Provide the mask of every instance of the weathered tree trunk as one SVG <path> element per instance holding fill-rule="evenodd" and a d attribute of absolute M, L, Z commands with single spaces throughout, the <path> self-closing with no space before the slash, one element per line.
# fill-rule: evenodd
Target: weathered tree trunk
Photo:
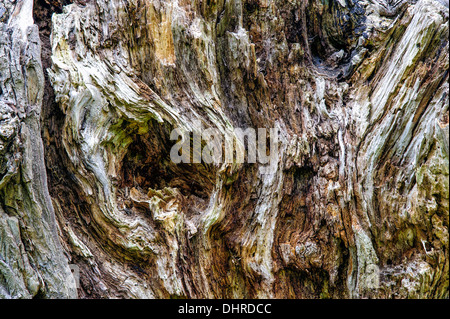
<path fill-rule="evenodd" d="M 44 150 L 40 130 L 40 118 L 44 88 L 44 77 L 41 62 L 41 49 L 38 28 L 33 23 L 32 14 L 33 2 L 27 0 L 14 3 L 7 1 L 0 2 L 0 222 L 0 298 L 28 298 L 41 295 L 58 298 L 65 297 L 75 297 L 77 293 L 69 267 L 68 260 L 64 255 L 58 236 L 54 211 L 48 191 L 46 171 L 44 161 Z"/>
<path fill-rule="evenodd" d="M 203 0 L 183 1 L 133 0 L 50 1 L 0 0 L 0 297 L 76 297 L 68 264 L 78 265 L 82 277 L 77 297 L 167 298 L 449 298 L 449 250 L 448 23 L 448 0 L 393 1 L 381 0 Z M 275 166 L 256 163 L 176 164 L 171 160 L 171 131 L 176 128 L 195 134 L 212 127 L 228 140 L 237 140 L 236 128 L 276 128 L 278 138 Z"/>

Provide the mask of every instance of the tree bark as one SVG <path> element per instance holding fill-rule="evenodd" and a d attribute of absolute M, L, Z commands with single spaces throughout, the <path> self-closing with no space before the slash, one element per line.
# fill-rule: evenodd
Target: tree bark
<path fill-rule="evenodd" d="M 449 219 L 448 54 L 448 1 L 439 0 L 329 0 L 203 0 L 199 1 L 121 0 L 15 0 L 0 0 L 0 297 L 7 298 L 399 298 L 448 298 L 449 275 L 448 234 Z M 175 164 L 170 157 L 174 128 L 197 135 L 211 127 L 227 140 L 238 141 L 236 129 L 273 128 L 279 137 L 274 165 L 234 162 Z M 77 265 L 81 274 L 79 290 L 75 288 L 69 265 Z"/>
<path fill-rule="evenodd" d="M 43 145 L 40 132 L 40 117 L 44 89 L 44 78 L 41 61 L 41 49 L 38 28 L 33 23 L 32 13 L 33 1 L 19 1 L 14 4 L 7 1 L 0 4 L 0 145 L 0 298 L 29 298 L 40 295 L 52 298 L 76 297 L 77 293 L 69 266 L 58 237 L 55 215 L 48 190 Z"/>

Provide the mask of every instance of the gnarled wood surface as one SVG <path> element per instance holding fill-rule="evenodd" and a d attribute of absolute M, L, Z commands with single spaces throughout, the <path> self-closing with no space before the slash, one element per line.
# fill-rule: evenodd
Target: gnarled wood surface
<path fill-rule="evenodd" d="M 176 298 L 448 298 L 449 247 L 448 26 L 448 1 L 297 0 L 118 0 L 62 1 L 0 0 L 0 297 Z M 279 138 L 277 159 L 271 170 L 260 164 L 176 164 L 170 161 L 170 132 L 175 128 L 193 132 L 212 127 L 229 139 L 236 138 L 234 128 L 277 128 Z M 81 286 L 76 292 L 68 264 L 78 265 L 81 275 Z"/>

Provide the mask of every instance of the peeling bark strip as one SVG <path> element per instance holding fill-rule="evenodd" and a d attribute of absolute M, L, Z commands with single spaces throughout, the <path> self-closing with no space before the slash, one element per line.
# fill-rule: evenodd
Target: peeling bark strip
<path fill-rule="evenodd" d="M 397 1 L 345 0 L 222 0 L 198 1 L 120 0 L 58 1 L 31 0 L 0 1 L 0 298 L 58 297 L 113 298 L 448 298 L 449 274 L 449 165 L 448 2 L 435 0 Z M 263 163 L 234 160 L 175 163 L 171 159 L 172 131 L 191 132 L 189 158 L 199 158 L 194 150 L 203 149 L 201 134 L 205 129 L 215 131 L 226 141 L 247 142 L 235 132 L 273 127 L 278 134 L 277 155 L 269 175 Z M 79 290 L 75 286 L 69 265 L 80 273 Z"/>
<path fill-rule="evenodd" d="M 193 134 L 191 144 L 191 133 L 182 131 L 181 129 L 175 128 L 170 134 L 170 139 L 177 141 L 170 151 L 170 159 L 174 164 L 185 163 L 201 163 L 214 164 L 218 165 L 224 162 L 231 165 L 235 162 L 239 164 L 248 163 L 256 163 L 257 159 L 259 164 L 269 164 L 268 172 L 275 168 L 279 156 L 278 151 L 278 129 L 274 129 L 258 128 L 259 129 L 248 128 L 244 129 L 238 128 L 234 128 L 234 135 L 235 139 L 228 139 L 215 129 L 210 128 Z M 266 143 L 268 138 L 271 143 Z"/>
<path fill-rule="evenodd" d="M 73 298 L 77 296 L 75 283 L 58 237 L 55 215 L 47 187 L 47 179 L 44 162 L 44 153 L 40 130 L 40 116 L 43 96 L 44 78 L 41 62 L 41 48 L 38 29 L 34 24 L 32 15 L 33 1 L 25 0 L 16 2 L 8 1 L 0 2 L 0 221 L 0 298 L 29 298 L 33 297 L 62 298 Z"/>

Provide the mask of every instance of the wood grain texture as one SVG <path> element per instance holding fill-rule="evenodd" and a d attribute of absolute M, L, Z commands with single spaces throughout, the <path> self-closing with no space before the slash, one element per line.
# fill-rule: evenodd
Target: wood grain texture
<path fill-rule="evenodd" d="M 35 119 L 31 143 L 42 143 L 45 154 L 22 152 L 11 134 L 0 150 L 0 196 L 3 211 L 13 193 L 5 185 L 18 185 L 4 176 L 26 176 L 26 161 L 41 162 L 38 189 L 50 193 L 52 204 L 37 201 L 17 219 L 26 220 L 44 206 L 50 219 L 56 218 L 59 231 L 49 227 L 43 234 L 58 235 L 66 257 L 62 257 L 50 267 L 67 268 L 68 263 L 80 266 L 82 283 L 77 296 L 87 298 L 448 298 L 449 146 L 448 129 L 448 3 L 434 0 L 402 1 L 336 0 L 232 0 L 184 1 L 134 0 L 48 1 L 34 1 L 35 25 L 29 27 L 40 39 L 9 37 L 13 42 L 42 44 L 42 58 L 35 55 L 36 63 L 25 84 L 24 102 L 7 100 L 9 82 L 0 78 L 0 95 L 1 111 L 12 118 L 16 108 L 42 104 L 41 124 Z M 175 128 L 197 133 L 202 129 L 213 128 L 226 138 L 236 139 L 235 128 L 277 128 L 279 140 L 276 164 L 271 172 L 258 163 L 176 164 L 170 161 L 170 132 Z M 44 286 L 23 289 L 24 296 L 54 296 L 43 287 L 53 280 L 43 276 L 34 257 L 29 263 L 37 274 L 13 275 L 14 279 L 39 277 Z M 0 293 L 11 295 L 12 287 L 0 267 Z M 0 121 L 0 128 L 17 127 L 22 120 Z M 5 225 L 14 213 L 10 209 L 0 216 L 0 225 Z M 12 239 L 2 236 L 7 248 L 12 246 Z M 36 253 L 47 255 L 48 251 L 38 245 Z M 61 286 L 58 293 L 74 297 Z M 0 60 L 1 75 L 8 66 Z M 10 78 L 21 79 L 20 70 Z M 23 154 L 17 162 L 11 159 L 17 154 Z M 2 29 L 9 28 L 0 16 Z M 34 239 L 21 245 L 35 245 Z M 0 48 L 11 46 L 2 42 Z"/>

